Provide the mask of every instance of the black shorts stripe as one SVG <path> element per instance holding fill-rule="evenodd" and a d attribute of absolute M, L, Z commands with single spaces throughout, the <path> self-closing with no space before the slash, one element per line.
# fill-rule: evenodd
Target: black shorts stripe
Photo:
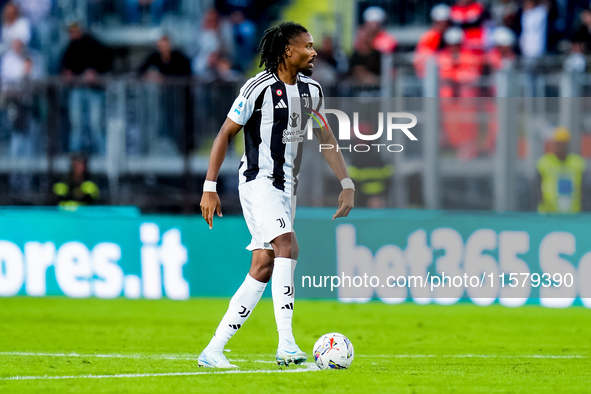
<path fill-rule="evenodd" d="M 245 90 L 244 95 L 244 96 L 247 100 L 253 92 L 254 92 L 257 87 L 266 82 L 273 79 L 273 75 L 269 75 L 259 80 L 253 85 L 249 88 Z"/>
<path fill-rule="evenodd" d="M 266 89 L 263 89 L 257 98 L 255 102 L 253 113 L 250 118 L 244 126 L 245 152 L 247 160 L 246 167 L 244 174 L 246 181 L 255 180 L 259 172 L 259 147 L 262 141 L 261 136 L 261 129 L 262 111 L 257 111 L 257 109 L 261 109 L 263 104 Z"/>

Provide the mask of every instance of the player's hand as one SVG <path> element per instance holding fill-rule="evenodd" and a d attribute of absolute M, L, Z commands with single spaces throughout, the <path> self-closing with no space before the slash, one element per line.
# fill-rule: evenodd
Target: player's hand
<path fill-rule="evenodd" d="M 202 215 L 205 220 L 208 224 L 210 229 L 212 229 L 214 212 L 216 212 L 219 217 L 223 216 L 221 209 L 221 202 L 219 197 L 216 192 L 203 192 L 200 207 L 202 211 Z"/>
<path fill-rule="evenodd" d="M 354 206 L 354 189 L 343 189 L 340 194 L 338 200 L 338 208 L 336 212 L 333 216 L 333 220 L 340 217 L 347 217 L 350 212 Z"/>

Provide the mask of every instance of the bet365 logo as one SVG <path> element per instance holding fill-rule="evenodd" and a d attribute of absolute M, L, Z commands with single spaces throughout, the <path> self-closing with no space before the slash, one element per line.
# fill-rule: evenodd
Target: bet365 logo
<path fill-rule="evenodd" d="M 351 127 L 351 122 L 349 117 L 344 111 L 333 109 L 325 109 L 323 113 L 335 115 L 338 121 L 338 133 L 335 132 L 338 141 L 352 141 L 352 135 L 351 130 L 358 141 L 363 141 L 368 143 L 358 143 L 341 146 L 336 146 L 337 151 L 344 150 L 358 152 L 367 152 L 373 149 L 379 151 L 383 149 L 389 152 L 402 152 L 403 146 L 399 144 L 371 143 L 368 141 L 377 141 L 381 139 L 385 132 L 388 143 L 393 140 L 394 131 L 401 131 L 410 141 L 418 141 L 418 138 L 409 130 L 417 125 L 417 119 L 414 114 L 403 112 L 388 112 L 384 115 L 383 111 L 378 113 L 378 129 L 373 133 L 362 133 L 359 129 L 359 112 L 353 112 L 353 127 Z M 310 108 L 306 108 L 309 118 L 307 122 L 306 128 L 308 139 L 313 139 L 313 127 L 328 128 L 327 122 L 323 115 Z M 320 144 L 320 152 L 324 149 L 333 149 L 336 147 L 331 144 Z M 411 120 L 410 122 L 400 123 L 401 119 Z"/>

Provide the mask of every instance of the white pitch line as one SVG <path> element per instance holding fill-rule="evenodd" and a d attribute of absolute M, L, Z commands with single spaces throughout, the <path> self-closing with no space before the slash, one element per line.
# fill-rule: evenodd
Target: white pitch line
<path fill-rule="evenodd" d="M 0 356 L 22 356 L 45 357 L 62 357 L 103 358 L 114 358 L 147 359 L 183 360 L 197 360 L 197 356 L 190 357 L 186 357 L 174 355 L 149 355 L 131 354 L 127 355 L 121 354 L 89 354 L 67 353 L 47 353 L 25 352 L 0 352 Z"/>
<path fill-rule="evenodd" d="M 172 355 L 145 355 L 133 354 L 129 355 L 117 354 L 89 354 L 67 353 L 46 353 L 24 352 L 0 352 L 0 356 L 21 356 L 44 357 L 67 357 L 96 358 L 102 358 L 143 359 L 166 360 L 184 360 L 195 361 L 199 358 L 197 356 L 187 357 Z M 236 362 L 270 363 L 274 364 L 277 362 L 273 360 L 254 360 L 234 359 L 230 359 L 231 361 Z"/>
<path fill-rule="evenodd" d="M 477 355 L 473 354 L 455 355 L 441 355 L 408 354 L 404 355 L 355 355 L 355 357 L 359 357 L 366 358 L 364 357 L 379 358 L 435 358 L 439 357 L 446 358 L 527 358 L 550 359 L 583 359 L 588 358 L 588 356 L 578 355 Z"/>
<path fill-rule="evenodd" d="M 313 364 L 307 363 L 305 368 L 300 369 L 280 370 L 239 370 L 217 371 L 189 372 L 156 373 L 134 374 L 97 375 L 84 375 L 62 376 L 19 376 L 0 378 L 0 381 L 42 380 L 54 380 L 77 379 L 96 379 L 119 378 L 130 378 L 153 377 L 182 376 L 210 375 L 227 374 L 246 374 L 269 373 L 289 373 L 312 372 L 320 370 Z"/>

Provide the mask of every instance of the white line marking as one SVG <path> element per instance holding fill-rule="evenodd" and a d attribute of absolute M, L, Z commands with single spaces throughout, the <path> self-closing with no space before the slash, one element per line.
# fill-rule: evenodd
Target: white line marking
<path fill-rule="evenodd" d="M 420 354 L 412 355 L 357 355 L 356 353 L 355 357 L 389 358 L 434 358 L 438 357 L 447 358 L 528 358 L 551 359 L 583 359 L 588 358 L 588 356 L 578 355 L 476 355 L 472 354 L 456 355 L 424 355 Z"/>
<path fill-rule="evenodd" d="M 193 356 L 164 355 L 151 355 L 131 354 L 127 355 L 121 354 L 89 354 L 67 353 L 47 353 L 25 352 L 0 352 L 0 356 L 22 356 L 45 357 L 62 357 L 103 358 L 114 358 L 147 359 L 183 360 L 191 360 L 196 361 L 198 357 L 197 355 Z"/>
<path fill-rule="evenodd" d="M 0 381 L 19 380 L 53 380 L 76 379 L 95 379 L 118 378 L 160 377 L 175 376 L 217 375 L 218 374 L 245 374 L 268 373 L 289 373 L 312 372 L 319 370 L 318 368 L 314 369 L 310 368 L 301 368 L 303 369 L 279 370 L 239 370 L 217 371 L 189 372 L 156 373 L 136 374 L 97 375 L 52 376 L 20 376 L 0 378 Z"/>
<path fill-rule="evenodd" d="M 82 375 L 60 376 L 50 376 L 46 375 L 42 376 L 24 376 L 0 377 L 0 381 L 44 380 L 54 380 L 77 379 L 96 379 L 119 378 L 157 377 L 178 376 L 214 375 L 221 374 L 247 374 L 270 373 L 289 373 L 312 372 L 321 370 L 313 363 L 305 363 L 302 365 L 306 368 L 291 369 L 257 370 L 220 370 L 210 369 L 209 371 L 189 372 L 152 373 L 138 374 L 125 374 L 103 375 Z"/>
<path fill-rule="evenodd" d="M 0 352 L 0 356 L 21 356 L 44 357 L 67 357 L 96 358 L 102 358 L 143 359 L 166 360 L 183 360 L 196 361 L 199 355 L 191 356 L 165 355 L 143 355 L 135 354 L 137 355 L 107 354 L 88 354 L 66 353 L 46 353 L 24 352 Z M 276 360 L 254 360 L 234 359 L 230 359 L 230 361 L 237 362 L 244 362 L 267 363 L 276 364 Z"/>

